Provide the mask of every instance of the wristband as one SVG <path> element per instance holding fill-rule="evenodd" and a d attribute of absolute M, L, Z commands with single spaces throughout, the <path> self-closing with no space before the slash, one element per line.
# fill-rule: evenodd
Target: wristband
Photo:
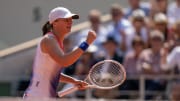
<path fill-rule="evenodd" d="M 84 51 L 86 51 L 89 46 L 87 42 L 85 42 L 85 41 L 81 43 L 79 47 L 81 49 Z"/>

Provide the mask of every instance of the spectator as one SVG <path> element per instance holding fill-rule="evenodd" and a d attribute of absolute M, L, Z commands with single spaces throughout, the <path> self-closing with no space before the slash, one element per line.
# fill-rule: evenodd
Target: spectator
<path fill-rule="evenodd" d="M 167 13 L 170 24 L 170 26 L 174 24 L 177 20 L 180 20 L 180 0 L 175 0 L 175 2 L 171 3 L 169 7 L 168 8 L 168 12 Z"/>
<path fill-rule="evenodd" d="M 77 36 L 77 41 L 79 44 L 79 40 L 78 39 L 82 38 L 86 38 L 87 34 L 87 33 L 90 29 L 94 30 L 97 34 L 97 38 L 94 42 L 93 44 L 99 47 L 101 47 L 101 43 L 105 40 L 107 35 L 107 31 L 101 24 L 101 12 L 99 10 L 93 9 L 95 10 L 92 10 L 89 12 L 88 19 L 90 23 L 90 28 L 85 29 L 80 32 Z"/>
<path fill-rule="evenodd" d="M 173 33 L 175 40 L 175 46 L 180 45 L 180 20 L 176 21 L 176 22 L 173 27 L 174 31 L 174 35 Z"/>
<path fill-rule="evenodd" d="M 164 53 L 163 56 L 163 58 L 161 62 L 162 64 L 163 69 L 166 70 L 175 70 L 175 67 L 179 68 L 177 69 L 179 70 L 175 72 L 179 74 L 180 74 L 180 46 L 178 46 L 174 48 L 172 52 L 168 55 L 168 51 L 165 47 L 163 53 Z M 173 84 L 171 90 L 171 101 L 179 101 L 180 99 L 180 91 L 179 93 L 180 87 L 180 79 L 177 79 Z"/>
<path fill-rule="evenodd" d="M 139 71 L 140 69 L 142 73 L 149 74 L 161 74 L 164 72 L 161 69 L 160 64 L 161 56 L 160 51 L 163 45 L 164 38 L 163 34 L 159 31 L 157 30 L 153 30 L 152 32 L 151 30 L 150 36 L 150 40 L 151 48 L 149 49 L 147 49 L 143 51 L 142 52 L 139 59 L 138 65 Z"/>
<path fill-rule="evenodd" d="M 136 9 L 138 10 L 133 11 L 131 18 L 132 23 L 135 31 L 134 31 L 136 35 L 140 36 L 143 40 L 146 44 L 148 41 L 148 36 L 149 38 L 148 33 L 145 22 L 146 18 L 145 17 L 145 13 L 140 9 Z"/>
<path fill-rule="evenodd" d="M 110 36 L 108 36 L 106 40 L 103 44 L 103 46 L 105 50 L 105 55 L 104 59 L 112 59 L 118 61 L 119 63 L 123 63 L 123 56 L 117 48 L 118 44 L 114 38 Z"/>
<path fill-rule="evenodd" d="M 121 53 L 120 55 L 117 49 L 118 44 L 114 38 L 115 37 L 108 36 L 106 40 L 103 42 L 103 46 L 105 51 L 104 58 L 102 59 L 110 59 L 118 61 L 120 63 L 124 62 L 123 61 L 123 57 Z M 111 99 L 118 98 L 119 95 L 118 88 L 116 88 L 109 90 L 105 90 L 95 89 L 93 92 L 93 96 L 96 98 L 102 98 Z"/>
<path fill-rule="evenodd" d="M 165 40 L 166 41 L 168 41 L 173 40 L 173 36 L 170 32 L 169 34 L 168 24 L 168 20 L 166 15 L 162 13 L 157 13 L 154 17 L 153 22 L 154 20 L 154 29 L 156 29 L 160 31 L 164 34 Z"/>
<path fill-rule="evenodd" d="M 173 26 L 171 28 L 170 33 L 172 37 L 172 39 L 168 42 L 165 43 L 165 47 L 167 48 L 169 52 L 173 50 L 173 48 L 180 45 L 180 20 L 178 20 L 178 22 L 177 20 L 175 24 L 173 24 Z"/>
<path fill-rule="evenodd" d="M 150 17 L 152 17 L 153 18 L 155 14 L 160 13 L 167 14 L 168 0 L 151 0 L 151 4 Z"/>
<path fill-rule="evenodd" d="M 125 58 L 125 59 L 124 63 L 123 63 L 126 70 L 127 76 L 132 76 L 140 74 L 139 73 L 137 66 L 136 68 L 137 61 L 139 57 L 140 54 L 144 48 L 144 43 L 142 39 L 140 38 L 142 37 L 136 36 L 135 36 L 132 42 L 133 51 L 128 53 Z"/>
<path fill-rule="evenodd" d="M 108 36 L 111 35 L 109 36 L 113 36 L 118 43 L 118 44 L 123 52 L 126 52 L 132 49 L 131 44 L 134 34 L 132 25 L 131 24 L 128 20 L 124 19 L 123 9 L 122 9 L 120 5 L 116 4 L 114 4 L 111 6 L 111 10 L 112 22 L 109 24 L 108 29 Z"/>
<path fill-rule="evenodd" d="M 160 52 L 162 48 L 164 40 L 164 36 L 163 36 L 162 32 L 161 32 L 157 30 L 154 30 L 150 32 L 150 40 L 151 48 L 149 49 L 144 50 L 140 55 L 140 57 L 139 57 L 137 65 L 139 69 L 142 74 L 157 75 L 157 76 L 161 74 L 165 74 L 165 72 L 162 68 L 161 65 L 161 61 L 162 57 Z M 146 90 L 164 90 L 166 86 L 166 83 L 162 80 L 154 79 L 156 80 L 147 80 L 146 83 Z M 146 99 L 151 99 L 154 97 L 149 95 L 148 95 L 147 94 Z"/>
<path fill-rule="evenodd" d="M 180 46 L 176 46 L 170 54 L 168 56 L 168 50 L 164 48 L 163 53 L 164 51 L 163 57 L 161 62 L 162 64 L 162 68 L 165 70 L 171 69 L 172 71 L 172 68 L 178 67 L 180 73 Z"/>
<path fill-rule="evenodd" d="M 109 36 L 107 36 L 106 40 L 104 40 L 103 44 L 102 42 L 105 53 L 103 55 L 103 59 L 102 56 L 97 60 L 104 59 L 110 59 L 118 61 L 120 63 L 124 62 L 123 61 L 123 58 L 122 53 L 121 55 L 117 49 L 118 44 L 114 38 L 115 37 Z M 93 90 L 93 96 L 96 98 L 102 98 L 111 99 L 118 98 L 119 95 L 118 88 L 113 88 L 115 89 L 107 90 L 103 90 L 97 89 Z M 97 54 L 100 55 L 102 54 Z"/>
<path fill-rule="evenodd" d="M 140 38 L 142 37 L 136 36 L 135 36 L 132 42 L 133 51 L 128 53 L 126 56 L 124 61 L 123 64 L 127 74 L 127 77 L 133 77 L 137 76 L 138 78 L 139 72 L 137 66 L 136 68 L 137 64 L 137 61 L 139 57 L 139 56 L 142 51 L 144 47 L 144 43 L 142 39 Z M 138 90 L 139 88 L 139 84 L 138 80 L 136 80 L 132 79 L 134 80 L 129 79 L 131 80 L 127 80 L 120 86 L 120 90 Z M 135 97 L 133 96 L 128 96 L 128 98 L 131 97 Z"/>
<path fill-rule="evenodd" d="M 144 13 L 145 11 L 145 15 L 148 16 L 149 16 L 150 7 L 149 7 L 148 3 L 141 3 L 141 0 L 128 0 L 129 6 L 131 7 L 127 8 L 127 13 L 126 11 L 125 17 L 128 18 L 132 15 L 132 12 L 138 9 L 141 9 Z"/>

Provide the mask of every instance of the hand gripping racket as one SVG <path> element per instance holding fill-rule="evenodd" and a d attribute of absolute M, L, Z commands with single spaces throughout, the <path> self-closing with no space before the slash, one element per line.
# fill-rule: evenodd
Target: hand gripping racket
<path fill-rule="evenodd" d="M 116 87 L 120 85 L 125 81 L 126 77 L 126 73 L 123 66 L 119 63 L 113 60 L 106 60 L 99 62 L 94 65 L 93 66 L 90 70 L 88 75 L 84 81 L 88 83 L 88 87 L 87 85 L 86 88 L 90 88 L 103 89 L 111 89 Z M 78 90 L 78 88 L 79 87 L 76 86 L 66 89 L 63 91 L 58 92 L 58 96 L 61 97 L 65 96 L 65 95 L 69 94 Z"/>

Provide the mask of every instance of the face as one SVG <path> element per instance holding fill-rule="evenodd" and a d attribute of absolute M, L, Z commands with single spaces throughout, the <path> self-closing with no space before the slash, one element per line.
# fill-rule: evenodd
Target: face
<path fill-rule="evenodd" d="M 53 24 L 53 28 L 55 28 L 62 33 L 66 34 L 70 32 L 71 30 L 72 22 L 72 18 L 71 17 L 69 18 L 60 18 L 54 21 Z"/>
<path fill-rule="evenodd" d="M 116 22 L 119 21 L 119 20 L 121 16 L 121 12 L 120 11 L 116 9 L 112 9 L 111 12 L 112 20 Z"/>
<path fill-rule="evenodd" d="M 156 25 L 155 29 L 156 28 L 160 31 L 164 33 L 166 31 L 167 25 L 166 23 L 157 23 L 154 25 Z"/>
<path fill-rule="evenodd" d="M 159 38 L 152 38 L 151 41 L 151 47 L 155 50 L 160 51 L 160 50 L 163 45 L 163 41 Z"/>
<path fill-rule="evenodd" d="M 168 3 L 168 0 L 156 0 L 156 4 L 158 5 L 159 11 L 163 12 L 166 11 Z"/>
<path fill-rule="evenodd" d="M 134 20 L 133 22 L 133 26 L 137 29 L 141 29 L 143 27 L 144 23 L 143 18 L 142 20 L 138 19 L 140 20 Z"/>
<path fill-rule="evenodd" d="M 109 41 L 110 42 L 106 42 L 104 45 L 104 47 L 108 53 L 114 53 L 116 50 L 117 45 L 113 42 Z"/>
<path fill-rule="evenodd" d="M 136 42 L 133 47 L 136 52 L 139 53 L 143 50 L 143 44 L 139 42 Z"/>
<path fill-rule="evenodd" d="M 135 8 L 139 7 L 140 0 L 129 0 L 129 3 L 131 7 Z"/>
<path fill-rule="evenodd" d="M 92 26 L 97 27 L 100 23 L 100 18 L 95 16 L 91 16 L 90 15 L 89 20 Z"/>

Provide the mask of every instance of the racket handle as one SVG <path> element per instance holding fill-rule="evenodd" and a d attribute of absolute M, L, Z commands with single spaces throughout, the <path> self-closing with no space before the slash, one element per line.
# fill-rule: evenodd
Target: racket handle
<path fill-rule="evenodd" d="M 62 97 L 69 94 L 74 92 L 78 90 L 78 87 L 72 87 L 67 89 L 66 89 L 62 91 L 59 91 L 58 94 L 59 97 Z"/>

